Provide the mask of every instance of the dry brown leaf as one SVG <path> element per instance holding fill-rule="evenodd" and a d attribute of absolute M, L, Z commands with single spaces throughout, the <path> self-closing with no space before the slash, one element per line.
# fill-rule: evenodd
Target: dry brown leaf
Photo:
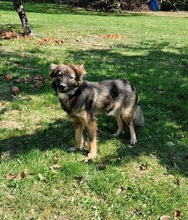
<path fill-rule="evenodd" d="M 10 80 L 12 79 L 12 76 L 8 74 L 4 76 L 5 79 Z"/>
<path fill-rule="evenodd" d="M 26 177 L 27 176 L 25 172 L 23 171 L 24 172 L 20 172 L 16 177 L 17 180 L 20 180 Z"/>
<path fill-rule="evenodd" d="M 59 45 L 65 42 L 64 41 L 63 39 L 54 39 L 51 37 L 47 37 L 49 38 L 42 38 L 38 39 L 38 43 L 41 45 L 51 44 L 58 45 Z"/>
<path fill-rule="evenodd" d="M 10 194 L 7 194 L 6 198 L 10 200 L 16 199 L 14 198 L 16 197 Z"/>
<path fill-rule="evenodd" d="M 37 74 L 33 79 L 35 81 L 37 81 L 40 80 L 38 81 L 43 80 L 43 75 L 41 74 Z"/>
<path fill-rule="evenodd" d="M 173 217 L 180 218 L 181 218 L 181 211 L 179 210 L 175 210 L 173 214 L 175 216 Z"/>
<path fill-rule="evenodd" d="M 25 80 L 25 83 L 30 83 L 31 82 L 31 78 L 29 77 L 27 77 L 23 80 Z"/>
<path fill-rule="evenodd" d="M 16 83 L 20 83 L 22 80 L 22 78 L 20 77 L 18 77 L 14 79 L 15 84 Z"/>
<path fill-rule="evenodd" d="M 56 164 L 52 166 L 51 165 L 50 169 L 52 172 L 56 172 L 56 168 L 57 169 L 61 168 L 61 166 L 57 164 Z"/>
<path fill-rule="evenodd" d="M 147 164 L 141 164 L 139 168 L 141 169 L 139 170 L 147 170 L 148 166 Z"/>
<path fill-rule="evenodd" d="M 170 220 L 172 218 L 168 215 L 164 215 L 160 217 L 160 220 Z"/>
<path fill-rule="evenodd" d="M 12 173 L 6 175 L 6 179 L 10 180 L 14 180 L 12 179 L 16 178 L 16 174 Z"/>
<path fill-rule="evenodd" d="M 105 163 L 101 163 L 98 168 L 100 170 L 105 170 L 107 166 Z"/>
<path fill-rule="evenodd" d="M 121 186 L 117 189 L 117 194 L 119 194 L 125 192 L 125 188 Z"/>
<path fill-rule="evenodd" d="M 77 180 L 78 185 L 79 184 L 84 181 L 85 177 L 84 176 L 80 176 L 76 178 Z"/>
<path fill-rule="evenodd" d="M 17 179 L 15 180 L 20 180 L 26 177 L 27 176 L 25 172 L 23 171 L 17 174 L 17 175 L 13 173 L 8 174 L 6 175 L 6 179 L 10 180 Z"/>
<path fill-rule="evenodd" d="M 179 186 L 180 185 L 180 181 L 181 180 L 177 179 L 176 178 L 175 185 Z"/>
<path fill-rule="evenodd" d="M 142 215 L 142 211 L 138 209 L 134 209 L 134 213 L 137 215 Z"/>
<path fill-rule="evenodd" d="M 18 32 L 10 30 L 2 30 L 4 31 L 0 31 L 0 39 L 4 39 L 8 40 L 15 39 L 30 39 L 28 36 Z"/>
<path fill-rule="evenodd" d="M 125 36 L 118 34 L 107 34 L 103 35 L 99 35 L 99 37 L 103 38 L 107 38 L 118 39 L 124 39 L 125 37 Z"/>

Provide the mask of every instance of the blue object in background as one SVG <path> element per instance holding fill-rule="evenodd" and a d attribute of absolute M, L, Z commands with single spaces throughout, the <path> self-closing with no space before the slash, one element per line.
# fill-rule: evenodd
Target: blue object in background
<path fill-rule="evenodd" d="M 153 11 L 157 11 L 158 9 L 157 4 L 158 6 L 158 0 L 151 0 L 151 10 Z"/>

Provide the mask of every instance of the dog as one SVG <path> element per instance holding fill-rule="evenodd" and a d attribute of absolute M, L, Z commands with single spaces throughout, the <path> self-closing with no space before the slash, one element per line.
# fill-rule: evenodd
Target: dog
<path fill-rule="evenodd" d="M 83 130 L 85 126 L 88 131 L 88 149 L 89 147 L 88 159 L 94 159 L 97 155 L 96 135 L 97 127 L 97 123 L 96 114 L 106 114 L 112 116 L 117 120 L 118 128 L 114 135 L 115 137 L 119 136 L 122 131 L 125 123 L 129 128 L 131 137 L 130 142 L 132 145 L 136 145 L 137 141 L 135 130 L 135 127 L 140 127 L 144 125 L 144 119 L 143 112 L 139 104 L 138 97 L 135 87 L 129 82 L 121 79 L 109 80 L 98 82 L 87 81 L 83 79 L 86 72 L 83 64 L 77 65 L 72 64 L 68 65 L 64 64 L 57 65 L 52 63 L 50 66 L 50 75 L 52 79 L 52 86 L 55 90 L 62 107 L 72 119 L 74 124 L 76 145 L 68 149 L 71 153 L 72 152 L 78 149 L 83 150 Z"/>

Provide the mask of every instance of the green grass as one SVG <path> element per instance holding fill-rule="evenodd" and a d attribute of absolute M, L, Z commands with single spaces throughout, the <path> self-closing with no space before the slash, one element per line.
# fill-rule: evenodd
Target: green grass
<path fill-rule="evenodd" d="M 37 38 L 29 39 L 0 40 L 0 120 L 0 149 L 1 153 L 0 168 L 0 219 L 6 220 L 41 219 L 116 219 L 151 220 L 158 219 L 163 215 L 169 215 L 173 220 L 175 211 L 180 210 L 182 220 L 188 219 L 188 134 L 187 130 L 188 122 L 187 116 L 188 108 L 188 83 L 187 72 L 188 66 L 187 13 L 155 13 L 139 14 L 135 13 L 103 14 L 72 9 L 46 4 L 32 4 L 26 3 L 25 7 L 31 27 Z M 145 127 L 137 131 L 138 141 L 138 147 L 129 147 L 129 135 L 127 130 L 117 139 L 110 135 L 117 129 L 112 117 L 100 116 L 98 123 L 98 156 L 93 162 L 85 163 L 81 152 L 70 154 L 66 152 L 66 148 L 74 145 L 74 129 L 71 121 L 62 110 L 51 86 L 50 79 L 48 74 L 49 64 L 54 63 L 85 63 L 88 80 L 99 81 L 105 79 L 123 78 L 132 82 L 137 87 L 146 121 Z M 21 32 L 22 28 L 18 17 L 10 2 L 0 2 L 0 30 L 10 30 Z M 41 38 L 63 39 L 64 43 L 57 45 L 53 43 L 42 45 L 38 44 Z M 33 79 L 37 74 L 42 74 L 44 78 L 42 86 L 37 88 Z M 116 34 L 123 35 L 125 39 L 109 39 L 99 37 L 106 34 Z M 19 95 L 14 98 L 11 94 L 12 86 L 17 86 L 21 89 Z M 28 76 L 33 80 L 27 83 L 23 80 Z M 19 77 L 24 79 L 18 83 L 13 80 Z M 9 75 L 13 78 L 8 80 L 3 77 Z M 15 178 L 11 179 L 10 174 L 14 174 Z"/>

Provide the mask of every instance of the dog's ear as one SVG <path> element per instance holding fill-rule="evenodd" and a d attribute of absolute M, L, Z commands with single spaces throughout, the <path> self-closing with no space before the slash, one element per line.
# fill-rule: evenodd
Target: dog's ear
<path fill-rule="evenodd" d="M 86 72 L 85 71 L 84 64 L 78 65 L 70 64 L 69 67 L 74 70 L 78 79 L 82 78 L 85 74 Z"/>
<path fill-rule="evenodd" d="M 58 66 L 58 65 L 52 63 L 50 66 L 50 70 L 49 70 L 51 78 L 55 77 L 56 75 L 56 70 Z"/>
<path fill-rule="evenodd" d="M 82 71 L 82 75 L 85 75 L 86 73 L 84 66 L 84 63 L 83 63 L 79 65 L 79 69 Z"/>

